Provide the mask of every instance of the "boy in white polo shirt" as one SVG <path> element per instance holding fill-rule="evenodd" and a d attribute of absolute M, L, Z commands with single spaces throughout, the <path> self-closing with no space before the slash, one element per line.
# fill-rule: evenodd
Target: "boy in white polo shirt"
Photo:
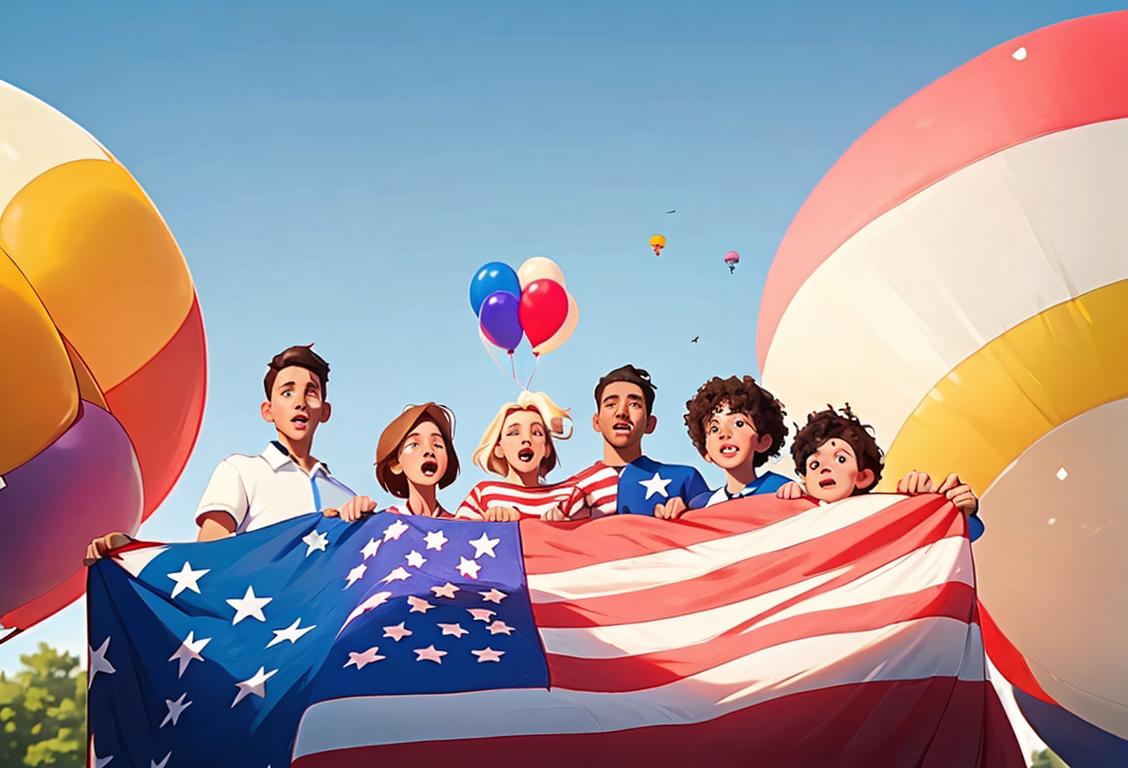
<path fill-rule="evenodd" d="M 221 461 L 213 473 L 197 508 L 198 541 L 208 541 L 260 528 L 310 512 L 338 506 L 356 494 L 332 475 L 327 466 L 311 454 L 313 439 L 318 425 L 329 420 L 332 408 L 326 398 L 329 364 L 308 346 L 292 346 L 272 358 L 264 379 L 265 400 L 260 407 L 262 418 L 275 426 L 276 438 L 258 455 L 233 454 Z M 88 564 L 103 556 L 106 550 L 124 545 L 130 540 L 125 534 L 111 533 L 92 541 L 88 548 L 86 560 Z"/>

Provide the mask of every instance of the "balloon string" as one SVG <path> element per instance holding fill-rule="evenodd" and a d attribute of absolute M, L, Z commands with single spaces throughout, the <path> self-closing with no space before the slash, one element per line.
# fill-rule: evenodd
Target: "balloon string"
<path fill-rule="evenodd" d="M 490 343 L 480 334 L 480 340 L 491 360 L 502 376 L 506 376 L 504 370 L 492 351 Z"/>
<path fill-rule="evenodd" d="M 525 389 L 529 389 L 531 387 L 532 381 L 537 371 L 539 364 L 539 355 L 534 354 L 534 365 L 533 370 L 525 386 Z"/>

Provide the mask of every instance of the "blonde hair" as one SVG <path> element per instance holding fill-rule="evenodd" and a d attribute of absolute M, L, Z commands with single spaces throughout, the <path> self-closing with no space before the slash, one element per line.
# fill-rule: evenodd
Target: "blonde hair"
<path fill-rule="evenodd" d="M 484 471 L 505 477 L 508 473 L 509 467 L 505 459 L 496 457 L 492 450 L 500 443 L 505 419 L 514 411 L 534 411 L 540 416 L 548 433 L 546 441 L 551 448 L 553 438 L 563 440 L 572 436 L 573 424 L 568 409 L 564 409 L 554 403 L 546 393 L 523 390 L 518 396 L 517 401 L 504 404 L 486 429 L 472 457 L 472 462 Z M 557 463 L 555 448 L 550 455 L 543 458 L 538 474 L 543 478 Z"/>

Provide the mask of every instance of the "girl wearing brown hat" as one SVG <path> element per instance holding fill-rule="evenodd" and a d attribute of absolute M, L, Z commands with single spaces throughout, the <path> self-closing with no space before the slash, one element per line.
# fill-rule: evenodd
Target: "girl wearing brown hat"
<path fill-rule="evenodd" d="M 375 465 L 376 479 L 382 488 L 403 501 L 386 509 L 391 513 L 435 517 L 454 517 L 438 503 L 436 487 L 445 488 L 455 480 L 459 471 L 459 462 L 453 446 L 453 414 L 447 407 L 431 402 L 409 406 L 383 430 L 378 440 Z M 358 496 L 348 500 L 339 510 L 327 510 L 326 515 L 339 514 L 344 520 L 354 520 L 376 508 L 376 504 L 370 497 Z"/>

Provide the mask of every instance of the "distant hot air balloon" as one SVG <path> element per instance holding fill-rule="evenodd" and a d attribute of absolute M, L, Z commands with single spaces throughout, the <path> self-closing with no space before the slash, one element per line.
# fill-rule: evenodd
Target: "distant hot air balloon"
<path fill-rule="evenodd" d="M 1128 193 L 1128 68 L 1128 12 L 1076 19 L 1039 30 L 990 50 L 923 89 L 878 121 L 847 150 L 806 200 L 781 243 L 764 289 L 758 325 L 758 349 L 765 385 L 796 414 L 847 400 L 887 449 L 881 490 L 893 490 L 898 477 L 915 468 L 937 475 L 954 470 L 980 494 L 987 531 L 973 549 L 982 611 L 968 633 L 968 644 L 983 641 L 996 666 L 1014 686 L 1019 707 L 1043 739 L 1070 765 L 1128 765 L 1128 589 L 1128 515 L 1120 482 L 1128 438 L 1128 221 L 1122 212 Z M 851 343 L 836 344 L 833 336 L 848 322 Z M 812 355 L 811 338 L 825 340 Z"/>
<path fill-rule="evenodd" d="M 725 253 L 723 258 L 725 263 L 729 268 L 730 274 L 734 273 L 736 265 L 739 263 L 740 259 L 739 253 L 735 251 L 730 251 Z"/>
<path fill-rule="evenodd" d="M 649 244 L 653 249 L 656 256 L 659 256 L 666 244 L 666 238 L 660 234 L 656 234 L 650 238 Z"/>

